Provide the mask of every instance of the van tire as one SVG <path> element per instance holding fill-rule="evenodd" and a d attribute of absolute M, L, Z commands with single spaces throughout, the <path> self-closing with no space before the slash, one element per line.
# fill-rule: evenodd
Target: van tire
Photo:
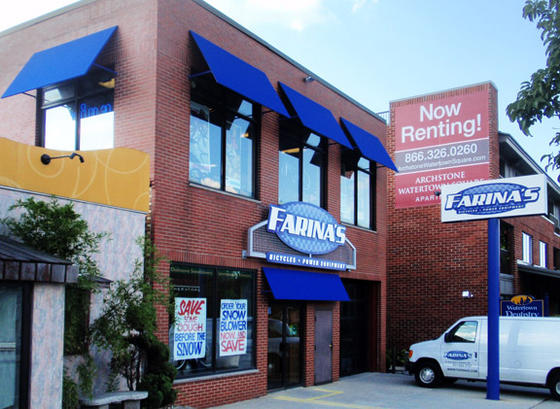
<path fill-rule="evenodd" d="M 556 371 L 558 372 L 555 373 L 551 376 L 549 386 L 551 394 L 555 400 L 560 400 L 560 372 Z"/>
<path fill-rule="evenodd" d="M 423 361 L 418 363 L 417 369 L 415 373 L 415 380 L 417 385 L 422 387 L 426 387 L 430 388 L 437 387 L 441 384 L 443 380 L 443 376 L 440 369 L 438 364 L 431 361 Z"/>

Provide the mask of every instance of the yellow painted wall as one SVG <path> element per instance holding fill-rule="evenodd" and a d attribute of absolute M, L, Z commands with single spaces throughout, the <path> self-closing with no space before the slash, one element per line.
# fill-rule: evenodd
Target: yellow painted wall
<path fill-rule="evenodd" d="M 44 165 L 39 158 L 45 153 L 54 156 L 70 154 L 72 152 L 57 151 L 23 144 L 4 138 L 0 138 L 0 185 L 108 205 L 147 212 L 149 208 L 149 175 L 150 170 L 149 155 L 143 152 L 126 148 L 121 148 L 93 151 L 79 151 L 85 161 L 82 164 L 77 156 L 73 159 L 65 158 L 52 160 L 49 165 Z"/>

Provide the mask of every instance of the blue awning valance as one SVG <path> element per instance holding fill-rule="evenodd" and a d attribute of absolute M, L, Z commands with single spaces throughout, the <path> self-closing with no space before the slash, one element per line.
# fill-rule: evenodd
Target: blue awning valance
<path fill-rule="evenodd" d="M 85 75 L 91 68 L 99 55 L 117 28 L 115 26 L 63 44 L 35 53 L 25 65 L 2 96 L 3 98 L 54 84 Z"/>
<path fill-rule="evenodd" d="M 303 95 L 284 84 L 280 82 L 280 85 L 291 105 L 296 112 L 303 125 L 313 132 L 330 139 L 353 150 L 353 148 L 330 110 Z"/>
<path fill-rule="evenodd" d="M 216 82 L 223 86 L 228 88 L 249 99 L 285 116 L 289 115 L 280 98 L 274 89 L 267 76 L 262 71 L 247 63 L 206 39 L 193 31 L 190 32 L 203 56 Z"/>
<path fill-rule="evenodd" d="M 273 294 L 274 298 L 278 300 L 298 300 L 321 301 L 349 301 L 350 299 L 339 276 L 335 274 L 320 273 L 272 268 L 265 267 L 263 270 Z"/>
<path fill-rule="evenodd" d="M 379 139 L 374 135 L 357 126 L 345 119 L 341 118 L 342 123 L 364 157 L 381 164 L 395 171 L 399 171 L 394 164 L 390 156 L 383 146 Z"/>

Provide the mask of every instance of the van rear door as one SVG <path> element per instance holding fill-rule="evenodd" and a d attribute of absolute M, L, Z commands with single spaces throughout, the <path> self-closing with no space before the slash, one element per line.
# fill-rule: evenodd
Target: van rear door
<path fill-rule="evenodd" d="M 480 323 L 476 320 L 466 320 L 458 322 L 444 337 L 444 341 L 441 345 L 441 358 L 442 368 L 445 376 L 449 377 L 468 378 L 479 378 L 479 351 Z"/>

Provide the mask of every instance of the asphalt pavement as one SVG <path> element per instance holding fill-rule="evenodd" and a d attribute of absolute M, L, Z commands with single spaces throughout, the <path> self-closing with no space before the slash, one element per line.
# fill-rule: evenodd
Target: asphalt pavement
<path fill-rule="evenodd" d="M 215 407 L 215 409 L 322 409 L 329 408 L 352 409 L 500 409 L 560 409 L 560 401 L 553 400 L 547 389 L 501 385 L 500 400 L 486 400 L 486 382 L 477 382 L 457 381 L 456 383 L 433 389 L 417 387 L 412 376 L 404 374 L 370 373 L 363 373 L 343 378 L 339 381 L 319 386 L 307 387 L 300 387 L 269 393 L 265 396 L 224 406 Z"/>

